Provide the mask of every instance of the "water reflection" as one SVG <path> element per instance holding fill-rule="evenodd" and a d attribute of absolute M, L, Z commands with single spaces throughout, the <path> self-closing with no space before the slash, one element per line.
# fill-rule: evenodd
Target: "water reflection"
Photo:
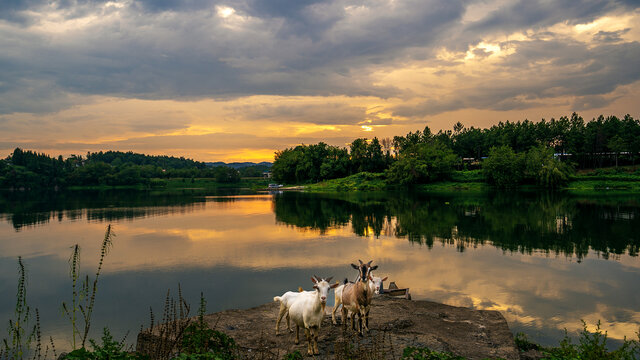
<path fill-rule="evenodd" d="M 107 259 L 95 313 L 95 330 L 107 325 L 119 336 L 148 322 L 148 306 L 160 310 L 167 288 L 175 289 L 179 281 L 189 300 L 196 305 L 201 290 L 208 299 L 210 312 L 233 307 L 244 308 L 268 302 L 276 295 L 299 286 L 310 287 L 309 275 L 353 277 L 349 264 L 358 258 L 375 259 L 380 266 L 379 274 L 411 288 L 414 298 L 434 300 L 454 305 L 502 311 L 515 331 L 522 331 L 547 344 L 556 344 L 564 329 L 579 330 L 582 318 L 593 324 L 600 319 L 612 339 L 633 335 L 640 324 L 640 292 L 635 285 L 640 281 L 638 200 L 633 198 L 582 198 L 559 194 L 445 194 L 397 193 L 322 195 L 291 193 L 272 195 L 204 193 L 188 191 L 176 193 L 117 193 L 58 194 L 64 198 L 31 199 L 3 195 L 0 228 L 0 293 L 15 293 L 16 256 L 23 256 L 30 272 L 29 294 L 32 305 L 40 308 L 45 332 L 65 341 L 67 325 L 60 315 L 59 306 L 71 296 L 67 262 L 72 244 L 80 243 L 84 270 L 90 271 L 97 261 L 100 242 L 107 222 L 114 224 L 115 246 Z M 0 297 L 0 323 L 11 317 L 15 299 Z"/>
<path fill-rule="evenodd" d="M 574 256 L 580 261 L 593 249 L 603 258 L 627 253 L 632 256 L 637 256 L 640 243 L 640 203 L 636 197 L 591 199 L 573 197 L 560 193 L 488 193 L 472 195 L 405 193 L 366 194 L 334 196 L 311 195 L 300 193 L 286 193 L 274 198 L 276 218 L 281 222 L 304 228 L 316 229 L 323 233 L 333 226 L 351 223 L 352 231 L 361 236 L 371 234 L 375 236 L 386 235 L 405 237 L 410 241 L 432 247 L 436 241 L 453 244 L 462 252 L 468 247 L 490 244 L 506 251 L 530 254 L 536 251 Z"/>

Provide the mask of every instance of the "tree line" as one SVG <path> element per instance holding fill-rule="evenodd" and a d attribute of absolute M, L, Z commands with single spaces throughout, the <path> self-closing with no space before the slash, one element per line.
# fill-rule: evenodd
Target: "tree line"
<path fill-rule="evenodd" d="M 153 185 L 153 179 L 186 178 L 211 178 L 223 183 L 232 183 L 240 181 L 240 173 L 235 169 L 224 166 L 209 167 L 204 163 L 181 157 L 155 156 L 126 152 L 110 151 L 89 153 L 85 156 L 79 155 L 72 155 L 64 160 L 62 156 L 52 157 L 46 154 L 17 148 L 5 159 L 0 161 L 0 188 L 22 189 L 63 188 L 69 186 L 86 186 Z"/>
<path fill-rule="evenodd" d="M 513 122 L 501 122 L 488 128 L 465 127 L 460 121 L 454 125 L 452 130 L 441 130 L 434 135 L 428 127 L 405 135 L 382 139 L 357 138 L 346 148 L 333 146 L 322 143 L 311 145 L 301 145 L 276 152 L 272 171 L 275 181 L 290 183 L 307 183 L 349 176 L 363 171 L 372 172 L 384 172 L 390 184 L 417 184 L 450 179 L 454 170 L 482 168 L 486 181 L 498 186 L 509 186 L 528 183 L 551 187 L 561 185 L 567 181 L 573 169 L 595 168 L 623 164 L 634 164 L 640 152 L 640 122 L 628 114 L 621 119 L 615 116 L 600 116 L 588 122 L 574 112 L 570 117 L 564 116 L 558 119 L 542 120 L 536 123 L 528 120 Z"/>

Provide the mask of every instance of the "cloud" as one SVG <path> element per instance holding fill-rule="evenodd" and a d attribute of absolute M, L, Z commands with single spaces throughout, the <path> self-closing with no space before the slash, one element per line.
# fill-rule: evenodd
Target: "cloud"
<path fill-rule="evenodd" d="M 244 118 L 251 120 L 269 120 L 285 122 L 295 122 L 310 123 L 328 125 L 352 125 L 357 124 L 365 118 L 366 108 L 336 103 L 329 103 L 327 104 L 301 104 L 279 105 L 266 104 L 250 105 L 246 105 L 234 107 L 233 111 L 240 114 Z"/>
<path fill-rule="evenodd" d="M 619 42 L 623 40 L 621 36 L 627 33 L 632 29 L 630 28 L 624 28 L 626 29 L 615 31 L 605 31 L 601 30 L 596 33 L 593 37 L 594 41 L 599 42 L 608 43 Z"/>
<path fill-rule="evenodd" d="M 501 111 L 539 107 L 558 97 L 576 97 L 580 99 L 574 102 L 575 110 L 603 107 L 612 102 L 618 96 L 608 96 L 606 101 L 604 95 L 611 94 L 617 88 L 640 80 L 640 73 L 634 69 L 640 68 L 640 43 L 633 42 L 593 45 L 559 37 L 551 40 L 541 40 L 537 39 L 509 42 L 515 52 L 494 63 L 488 63 L 484 69 L 476 70 L 477 75 L 457 75 L 459 85 L 452 88 L 453 90 L 443 95 L 412 104 L 405 104 L 394 107 L 393 115 L 408 117 L 421 117 L 468 108 L 496 110 Z"/>

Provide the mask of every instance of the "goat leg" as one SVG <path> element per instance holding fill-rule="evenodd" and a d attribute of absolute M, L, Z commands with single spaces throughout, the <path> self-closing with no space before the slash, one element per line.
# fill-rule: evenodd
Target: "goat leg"
<path fill-rule="evenodd" d="M 313 332 L 313 339 L 314 351 L 314 355 L 318 355 L 319 354 L 318 343 L 318 329 L 316 328 Z"/>
<path fill-rule="evenodd" d="M 311 332 L 310 334 L 310 329 L 305 327 L 305 334 L 308 344 L 308 355 L 312 355 L 314 354 L 313 350 Z"/>
<path fill-rule="evenodd" d="M 295 344 L 298 345 L 299 343 L 299 327 L 300 326 L 296 325 L 296 335 Z"/>

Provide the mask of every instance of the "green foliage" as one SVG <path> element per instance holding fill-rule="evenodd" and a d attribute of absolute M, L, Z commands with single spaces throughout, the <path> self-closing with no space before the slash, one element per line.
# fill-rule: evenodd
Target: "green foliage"
<path fill-rule="evenodd" d="M 484 182 L 485 178 L 484 174 L 482 170 L 478 169 L 479 170 L 474 170 L 454 171 L 451 175 L 451 180 L 455 182 L 467 183 L 468 182 Z"/>
<path fill-rule="evenodd" d="M 291 353 L 286 353 L 282 359 L 283 360 L 303 360 L 304 358 L 304 357 L 300 351 L 296 350 Z"/>
<path fill-rule="evenodd" d="M 525 156 L 525 161 L 524 178 L 543 187 L 552 188 L 557 188 L 567 184 L 571 175 L 572 169 L 569 165 L 555 158 L 551 148 L 544 146 L 538 146 L 530 149 Z"/>
<path fill-rule="evenodd" d="M 564 339 L 560 342 L 560 346 L 555 348 L 544 349 L 545 359 L 554 360 L 623 360 L 640 359 L 640 345 L 639 341 L 635 340 L 630 341 L 625 338 L 623 344 L 619 349 L 612 351 L 608 351 L 606 346 L 607 338 L 607 331 L 603 333 L 600 327 L 600 321 L 596 324 L 596 328 L 593 333 L 588 331 L 586 322 L 583 321 L 583 329 L 580 334 L 579 343 L 573 344 L 565 329 L 565 334 Z M 640 332 L 637 339 L 640 340 Z"/>
<path fill-rule="evenodd" d="M 198 314 L 198 321 L 187 326 L 182 335 L 182 345 L 181 354 L 175 359 L 208 359 L 231 360 L 236 358 L 235 354 L 237 346 L 232 338 L 221 332 L 211 329 L 204 319 L 206 311 L 206 300 L 201 292 L 200 304 Z"/>
<path fill-rule="evenodd" d="M 415 347 L 406 347 L 403 352 L 401 359 L 406 360 L 465 360 L 465 357 L 455 355 L 451 353 L 434 351 L 426 347 L 417 348 Z"/>
<path fill-rule="evenodd" d="M 18 257 L 18 286 L 16 296 L 16 303 L 14 311 L 14 319 L 9 320 L 8 330 L 10 335 L 10 339 L 3 339 L 3 343 L 0 346 L 4 348 L 0 353 L 0 358 L 17 359 L 22 359 L 28 355 L 32 344 L 39 335 L 39 324 L 31 326 L 31 310 L 27 303 L 26 285 L 27 285 L 26 271 L 21 257 Z"/>
<path fill-rule="evenodd" d="M 389 183 L 406 185 L 411 184 L 427 183 L 449 179 L 454 171 L 454 167 L 457 163 L 457 158 L 452 150 L 438 141 L 430 141 L 432 142 L 420 143 L 407 147 L 400 155 L 399 159 L 393 163 L 386 173 Z"/>
<path fill-rule="evenodd" d="M 306 186 L 304 190 L 311 191 L 323 192 L 330 191 L 344 192 L 353 191 L 376 191 L 385 189 L 387 186 L 385 179 L 385 175 L 381 173 L 373 173 L 363 172 L 342 178 L 330 180 L 319 183 Z"/>
<path fill-rule="evenodd" d="M 513 187 L 519 184 L 523 176 L 522 169 L 523 157 L 515 153 L 512 148 L 507 145 L 503 145 L 503 146 L 490 148 L 489 156 L 482 162 L 482 167 L 484 175 L 488 183 L 502 188 L 509 187 Z"/>
<path fill-rule="evenodd" d="M 72 347 L 76 350 L 76 335 L 81 341 L 81 347 L 84 347 L 88 336 L 91 324 L 91 317 L 93 312 L 98 285 L 98 281 L 104 260 L 112 244 L 112 237 L 114 236 L 111 230 L 111 225 L 108 225 L 100 249 L 101 253 L 94 279 L 91 282 L 88 274 L 79 285 L 80 276 L 80 247 L 76 244 L 73 248 L 72 254 L 69 260 L 70 268 L 70 275 L 72 282 L 72 292 L 71 307 L 65 302 L 62 303 L 63 311 L 70 321 L 72 330 Z M 84 325 L 80 332 L 79 316 L 82 316 L 83 324 Z"/>
<path fill-rule="evenodd" d="M 63 358 L 66 360 L 140 360 L 147 359 L 149 357 L 135 353 L 130 353 L 124 350 L 124 342 L 118 342 L 114 340 L 107 327 L 103 328 L 102 344 L 98 344 L 95 340 L 91 339 L 89 341 L 93 350 L 90 351 L 83 347 L 72 351 Z"/>
<path fill-rule="evenodd" d="M 515 343 L 517 348 L 521 351 L 525 352 L 531 350 L 537 350 L 539 349 L 539 345 L 530 341 L 527 336 L 527 335 L 521 332 L 518 332 L 514 337 L 514 341 Z"/>

